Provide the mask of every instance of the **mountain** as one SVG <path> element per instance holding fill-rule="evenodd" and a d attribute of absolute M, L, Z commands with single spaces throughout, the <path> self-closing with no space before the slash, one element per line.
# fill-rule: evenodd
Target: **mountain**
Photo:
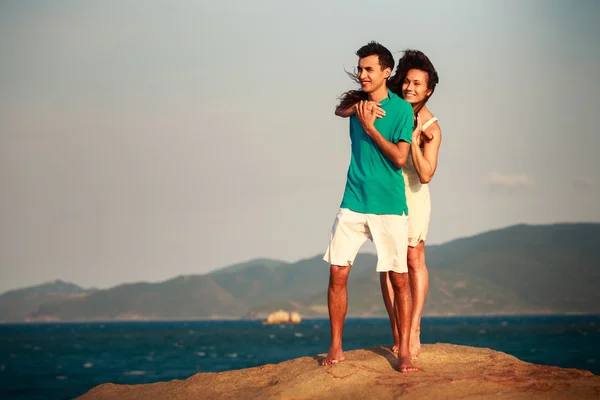
<path fill-rule="evenodd" d="M 74 299 L 79 298 L 93 291 L 84 289 L 74 284 L 58 280 L 45 283 L 36 286 L 8 291 L 0 295 L 0 321 L 24 321 L 42 305 L 69 299 Z"/>
<path fill-rule="evenodd" d="M 519 300 L 519 306 L 547 312 L 600 312 L 600 295 L 597 287 L 600 282 L 600 224 L 589 224 L 562 224 L 539 226 L 520 225 L 485 233 L 474 237 L 461 239 L 437 246 L 433 246 L 427 256 L 427 262 L 435 276 L 441 279 L 453 277 L 463 274 L 465 287 L 457 288 L 466 295 L 476 295 L 468 288 L 471 282 L 484 281 L 497 287 L 498 291 L 507 291 L 501 297 L 504 302 Z M 453 297 L 459 296 L 455 290 Z"/>
<path fill-rule="evenodd" d="M 286 262 L 279 260 L 270 259 L 266 258 L 257 258 L 244 262 L 235 264 L 218 269 L 217 272 L 218 274 L 225 273 L 232 273 L 239 272 L 251 267 L 258 266 L 263 266 L 268 268 L 272 270 L 273 269 L 279 266 L 287 264 Z"/>
<path fill-rule="evenodd" d="M 243 303 L 213 281 L 208 275 L 182 276 L 160 283 L 138 283 L 121 285 L 111 289 L 95 291 L 84 297 L 41 305 L 31 316 L 34 319 L 88 320 L 135 319 L 183 319 L 206 318 L 220 318 L 243 314 L 246 308 Z"/>
<path fill-rule="evenodd" d="M 597 289 L 600 275 L 600 223 L 581 224 L 518 225 L 427 247 L 426 254 L 430 280 L 429 292 L 424 311 L 425 315 L 458 315 L 512 313 L 600 313 L 600 293 Z M 305 317 L 326 317 L 329 267 L 319 255 L 292 263 L 266 259 L 258 259 L 222 268 L 207 274 L 179 277 L 161 283 L 140 283 L 121 285 L 111 289 L 86 291 L 73 285 L 71 294 L 65 288 L 60 295 L 42 295 L 42 286 L 12 291 L 0 296 L 0 320 L 11 321 L 57 319 L 61 320 L 219 318 L 261 318 L 278 308 L 299 312 Z M 386 316 L 380 291 L 378 275 L 375 271 L 376 255 L 362 252 L 357 256 L 348 281 L 349 303 L 349 316 Z"/>

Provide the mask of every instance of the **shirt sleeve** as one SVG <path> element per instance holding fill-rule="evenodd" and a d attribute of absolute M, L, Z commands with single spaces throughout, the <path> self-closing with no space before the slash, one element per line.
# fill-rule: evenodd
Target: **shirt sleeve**
<path fill-rule="evenodd" d="M 399 141 L 403 141 L 408 143 L 412 143 L 412 137 L 414 114 L 412 107 L 408 102 L 402 100 L 402 103 L 399 107 L 399 113 L 397 126 L 395 128 L 393 136 L 393 143 L 398 143 Z"/>

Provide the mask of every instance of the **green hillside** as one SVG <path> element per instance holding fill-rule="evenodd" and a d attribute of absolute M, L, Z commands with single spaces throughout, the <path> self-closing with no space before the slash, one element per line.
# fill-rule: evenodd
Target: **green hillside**
<path fill-rule="evenodd" d="M 562 224 L 536 226 L 518 225 L 452 241 L 441 245 L 429 246 L 426 254 L 430 280 L 430 289 L 425 309 L 425 315 L 461 315 L 511 313 L 600 313 L 600 293 L 597 289 L 600 279 L 600 223 Z M 317 255 L 292 263 L 263 259 L 253 260 L 219 269 L 208 274 L 179 277 L 164 282 L 127 284 L 104 290 L 87 291 L 74 285 L 61 282 L 49 287 L 44 285 L 7 292 L 0 296 L 0 321 L 13 321 L 55 319 L 66 320 L 237 318 L 261 318 L 280 308 L 297 311 L 306 317 L 326 317 L 329 266 Z M 376 258 L 374 254 L 359 254 L 349 277 L 349 316 L 386 316 L 375 270 Z"/>

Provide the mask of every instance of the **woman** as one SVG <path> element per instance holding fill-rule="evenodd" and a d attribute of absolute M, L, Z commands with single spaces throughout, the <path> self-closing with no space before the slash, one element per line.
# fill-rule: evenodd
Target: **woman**
<path fill-rule="evenodd" d="M 436 171 L 439 150 L 442 135 L 439 123 L 426 104 L 433 93 L 439 80 L 436 70 L 426 55 L 419 50 L 406 50 L 398 63 L 395 73 L 388 81 L 388 88 L 411 104 L 413 108 L 416 120 L 415 128 L 413 132 L 410 154 L 405 165 L 402 169 L 406 188 L 406 196 L 409 212 L 409 245 L 407 254 L 413 307 L 411 318 L 410 353 L 412 359 L 416 359 L 420 352 L 420 325 L 422 313 L 428 289 L 428 273 L 425 262 L 425 251 L 424 247 L 429 225 L 431 206 L 428 184 Z M 384 301 L 394 336 L 393 351 L 397 352 L 400 341 L 394 311 L 394 296 L 388 272 L 380 273 L 380 283 Z M 336 116 L 347 117 L 355 113 L 355 105 L 358 101 L 366 99 L 365 93 L 358 91 L 350 91 L 345 94 L 336 110 Z M 372 103 L 373 107 L 377 107 L 377 114 L 380 118 L 384 117 L 384 111 L 378 108 L 378 103 Z"/>

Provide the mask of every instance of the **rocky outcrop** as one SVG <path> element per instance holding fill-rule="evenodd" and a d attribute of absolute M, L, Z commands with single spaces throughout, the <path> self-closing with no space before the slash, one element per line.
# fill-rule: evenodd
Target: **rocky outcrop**
<path fill-rule="evenodd" d="M 301 322 L 301 316 L 296 312 L 292 312 L 290 313 L 286 311 L 282 310 L 277 311 L 272 313 L 268 315 L 266 319 L 261 323 L 267 325 L 274 324 L 297 324 Z"/>
<path fill-rule="evenodd" d="M 388 347 L 377 347 L 347 352 L 345 361 L 329 367 L 320 366 L 323 355 L 295 359 L 278 364 L 271 364 L 253 368 L 216 373 L 199 373 L 187 379 L 141 385 L 126 385 L 104 384 L 94 388 L 79 398 L 83 400 L 102 399 L 261 399 L 329 399 L 333 398 L 356 399 L 370 398 L 377 399 L 394 399 L 400 396 L 404 399 L 481 399 L 489 398 L 520 399 L 598 399 L 600 395 L 600 377 L 588 371 L 530 364 L 507 354 L 487 349 L 445 344 L 425 345 L 416 365 L 420 368 L 419 372 L 400 374 L 397 369 L 397 360 Z"/>

